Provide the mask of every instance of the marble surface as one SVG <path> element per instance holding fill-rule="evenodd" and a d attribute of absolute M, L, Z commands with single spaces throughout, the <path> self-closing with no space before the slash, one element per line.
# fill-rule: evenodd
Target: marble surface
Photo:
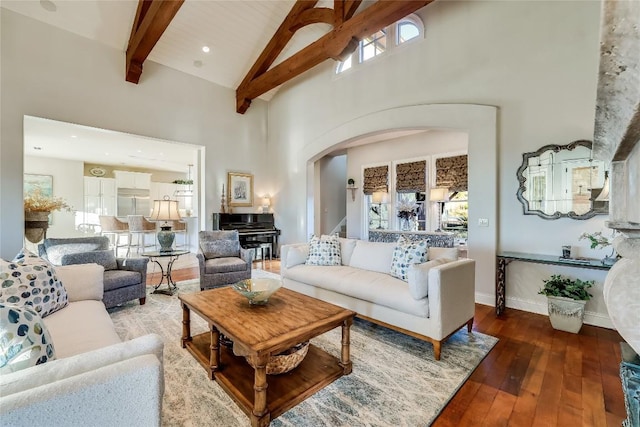
<path fill-rule="evenodd" d="M 443 344 L 441 361 L 437 362 L 433 359 L 433 348 L 430 344 L 356 318 L 351 330 L 351 353 L 354 373 L 339 379 L 271 422 L 271 426 L 428 426 L 475 368 L 497 342 L 496 338 L 476 332 L 469 335 L 464 327 Z M 150 294 L 144 307 L 134 302 L 109 311 L 121 339 L 129 339 L 151 332 L 159 333 L 164 339 L 165 394 L 162 426 L 209 426 L 216 425 L 228 427 L 249 425 L 249 419 L 218 385 L 207 378 L 206 372 L 180 344 L 181 328 L 181 310 L 177 296 Z M 312 343 L 339 357 L 340 345 L 340 329 L 338 328 L 312 340 Z M 196 316 L 192 316 L 192 333 L 207 332 L 207 324 Z M 195 292 L 198 288 L 197 281 L 178 284 L 179 292 Z M 253 270 L 254 277 L 279 277 L 261 270 Z"/>

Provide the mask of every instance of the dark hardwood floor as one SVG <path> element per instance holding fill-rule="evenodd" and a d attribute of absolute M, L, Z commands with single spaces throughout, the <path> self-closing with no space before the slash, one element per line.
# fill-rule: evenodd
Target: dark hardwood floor
<path fill-rule="evenodd" d="M 623 340 L 616 331 L 585 325 L 578 335 L 554 330 L 546 316 L 510 309 L 499 318 L 494 315 L 494 308 L 477 304 L 474 330 L 497 337 L 499 341 L 445 408 L 432 425 L 437 427 L 448 426 L 593 426 L 597 427 L 620 426 L 626 416 L 619 374 L 620 353 L 619 342 Z M 199 277 L 198 267 L 173 270 L 174 281 L 188 280 Z M 254 268 L 261 268 L 276 273 L 280 272 L 280 262 L 275 260 L 255 263 Z M 148 284 L 158 283 L 158 273 L 148 275 Z"/>

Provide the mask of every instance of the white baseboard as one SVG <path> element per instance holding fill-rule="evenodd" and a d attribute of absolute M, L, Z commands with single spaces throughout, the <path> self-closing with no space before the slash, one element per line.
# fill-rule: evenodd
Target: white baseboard
<path fill-rule="evenodd" d="M 506 307 L 548 316 L 548 309 L 546 304 L 542 304 L 535 302 L 518 298 L 507 297 L 506 302 Z M 588 311 L 585 312 L 584 324 L 611 329 L 615 329 L 608 315 L 607 314 Z M 495 306 L 495 295 L 476 292 L 475 297 L 476 303 L 491 306 Z"/>

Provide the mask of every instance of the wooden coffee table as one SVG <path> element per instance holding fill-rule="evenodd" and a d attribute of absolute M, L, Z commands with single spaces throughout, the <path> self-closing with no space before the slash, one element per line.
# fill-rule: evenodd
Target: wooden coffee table
<path fill-rule="evenodd" d="M 284 288 L 279 289 L 264 306 L 250 306 L 247 299 L 228 287 L 191 294 L 179 294 L 183 310 L 182 347 L 187 349 L 207 371 L 209 378 L 216 381 L 250 418 L 252 427 L 269 426 L 269 422 L 343 375 L 348 375 L 352 370 L 350 355 L 350 327 L 356 313 L 351 311 Z M 326 332 L 339 326 L 342 326 L 341 355 L 340 360 L 311 344 L 305 358 L 297 368 L 285 374 L 267 376 L 266 367 L 269 357 Z M 190 314 L 191 310 L 208 322 L 211 331 L 191 337 Z M 250 358 L 255 369 L 249 365 L 243 356 L 235 356 L 232 350 L 219 344 L 221 333 L 233 341 L 235 350 Z"/>

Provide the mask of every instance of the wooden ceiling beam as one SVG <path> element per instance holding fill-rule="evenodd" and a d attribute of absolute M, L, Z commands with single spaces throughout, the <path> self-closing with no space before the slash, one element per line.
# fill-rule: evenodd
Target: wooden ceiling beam
<path fill-rule="evenodd" d="M 138 83 L 142 72 L 144 62 L 184 2 L 184 0 L 139 0 L 136 16 L 134 20 L 128 46 L 126 53 L 126 80 L 136 84 Z"/>
<path fill-rule="evenodd" d="M 318 23 L 325 23 L 336 27 L 336 17 L 333 9 L 327 8 L 313 8 L 306 10 L 300 14 L 297 21 L 290 27 L 290 31 L 294 32 L 303 27 L 307 25 Z"/>
<path fill-rule="evenodd" d="M 291 29 L 299 19 L 300 15 L 307 10 L 314 8 L 318 0 L 298 0 L 294 5 L 265 48 L 247 74 L 241 83 L 240 87 L 247 85 L 252 79 L 268 70 L 278 56 L 293 36 L 295 31 L 291 31 Z"/>
<path fill-rule="evenodd" d="M 259 72 L 246 76 L 236 92 L 237 112 L 243 114 L 248 108 L 253 99 L 303 73 L 330 58 L 341 59 L 345 57 L 346 52 L 353 49 L 354 44 L 363 38 L 376 32 L 432 2 L 434 0 L 397 0 L 393 1 L 378 1 L 358 14 L 347 19 L 324 36 L 274 67 L 270 69 L 262 67 Z M 346 2 L 344 14 L 355 12 L 354 2 Z M 257 61 L 252 70 L 258 65 Z"/>

